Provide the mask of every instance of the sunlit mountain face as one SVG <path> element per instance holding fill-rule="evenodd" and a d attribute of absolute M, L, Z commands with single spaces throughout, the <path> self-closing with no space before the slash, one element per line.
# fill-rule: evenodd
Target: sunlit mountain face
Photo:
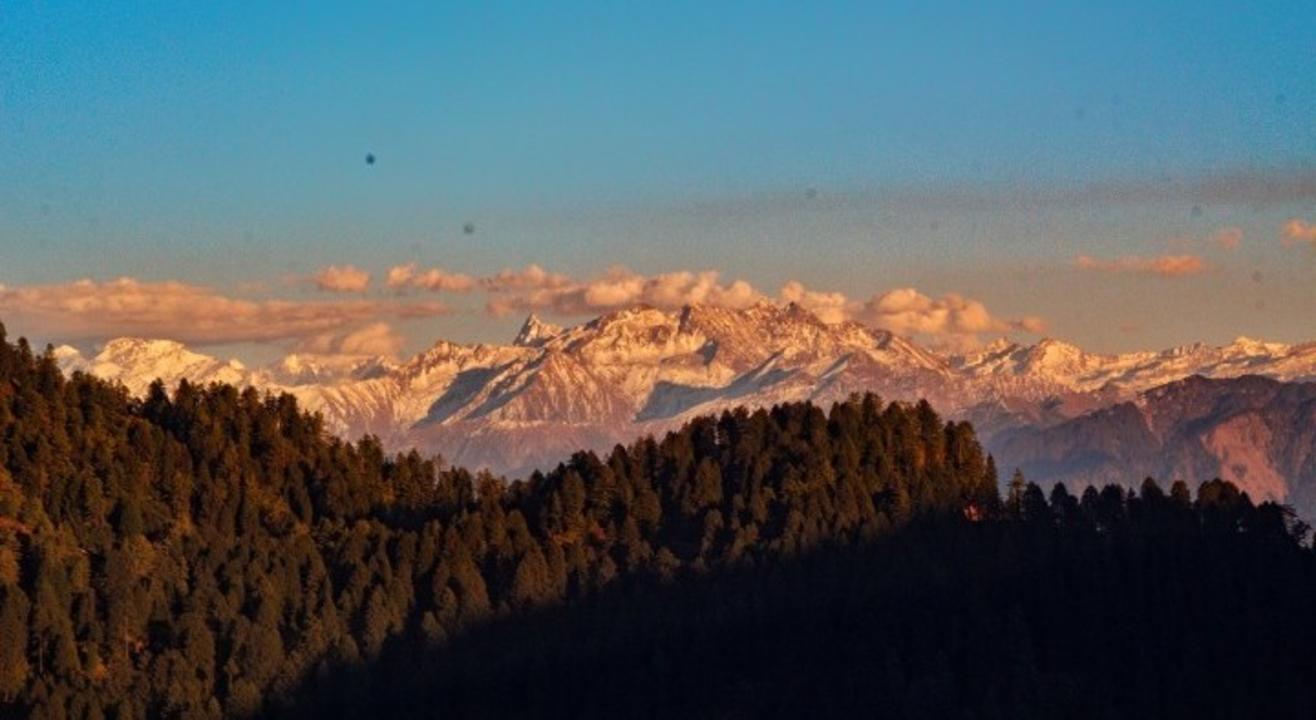
<path fill-rule="evenodd" d="M 1303 425 L 1299 418 L 1273 414 L 1271 393 L 1256 401 L 1186 403 L 1176 382 L 1192 377 L 1226 379 L 1260 376 L 1290 384 L 1316 380 L 1316 344 L 1267 343 L 1242 337 L 1225 346 L 1197 344 L 1156 351 L 1099 355 L 1051 338 L 1027 345 L 1002 340 L 970 353 L 937 352 L 890 333 L 847 321 L 828 323 L 798 305 L 763 303 L 739 310 L 694 304 L 671 312 L 641 306 L 611 313 L 565 329 L 530 316 L 508 345 L 441 342 L 407 360 L 294 353 L 258 368 L 197 353 L 176 342 L 125 338 L 111 341 L 90 358 L 67 346 L 54 351 L 66 372 L 81 370 L 121 383 L 140 396 L 157 377 L 166 384 L 222 382 L 295 395 L 304 406 L 323 415 L 328 429 L 348 439 L 374 433 L 391 448 L 441 454 L 449 462 L 515 477 L 550 468 L 580 448 L 603 450 L 646 434 L 661 434 L 699 415 L 806 400 L 827 404 L 867 391 L 907 403 L 925 399 L 953 417 L 971 419 L 1005 465 L 1023 467 L 1031 480 L 1082 486 L 1099 482 L 1136 481 L 1147 475 L 1198 482 L 1224 476 L 1263 498 L 1308 504 L 1309 454 L 1275 448 L 1291 444 L 1284 424 Z M 1229 398 L 1253 385 L 1224 382 L 1208 386 L 1211 394 Z M 1115 449 L 1124 436 L 1106 427 L 1117 420 L 1137 432 L 1138 441 Z M 1192 461 L 1175 458 L 1189 450 L 1165 450 L 1172 427 L 1175 445 L 1192 448 Z M 1099 426 L 1109 441 L 1070 437 Z"/>

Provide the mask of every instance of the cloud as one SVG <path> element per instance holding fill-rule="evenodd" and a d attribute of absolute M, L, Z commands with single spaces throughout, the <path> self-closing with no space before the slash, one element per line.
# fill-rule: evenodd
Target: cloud
<path fill-rule="evenodd" d="M 356 293 L 363 292 L 369 287 L 370 277 L 369 273 L 351 265 L 336 266 L 331 264 L 317 272 L 313 279 L 317 287 L 322 291 Z"/>
<path fill-rule="evenodd" d="M 396 355 L 406 342 L 388 321 L 437 316 L 449 310 L 438 302 L 407 302 L 400 298 L 312 300 L 252 299 L 227 295 L 208 287 L 173 281 L 151 282 L 122 278 L 105 282 L 85 280 L 61 284 L 8 287 L 0 285 L 0 317 L 58 341 L 101 340 L 125 335 L 173 339 L 200 345 L 245 341 L 290 344 L 297 352 L 346 357 Z M 494 316 L 533 311 L 565 316 L 589 316 L 640 305 L 671 311 L 693 303 L 739 310 L 762 302 L 797 303 L 828 323 L 853 321 L 953 348 L 972 348 L 983 334 L 1044 331 L 1042 320 L 1032 317 L 1009 319 L 996 317 L 979 301 L 952 293 L 935 299 L 912 288 L 895 289 L 860 301 L 839 292 L 814 290 L 797 281 L 786 282 L 776 297 L 766 297 L 745 280 L 723 278 L 717 270 L 679 271 L 646 275 L 618 266 L 587 280 L 578 280 L 532 265 L 479 278 L 435 268 L 421 271 L 414 264 L 392 267 L 386 284 L 395 289 L 482 290 L 488 312 Z"/>
<path fill-rule="evenodd" d="M 783 286 L 779 296 L 781 302 L 793 302 L 811 311 L 826 323 L 853 321 L 904 336 L 916 336 L 935 345 L 952 350 L 966 350 L 980 345 L 980 335 L 1016 332 L 1041 333 L 1045 331 L 1045 321 L 1035 316 L 1007 319 L 994 316 L 982 302 L 953 293 L 933 298 L 913 288 L 900 288 L 873 295 L 866 301 L 853 300 L 839 292 L 823 292 L 810 290 L 798 281 L 790 281 Z"/>
<path fill-rule="evenodd" d="M 405 343 L 405 338 L 398 333 L 388 323 L 374 322 L 361 327 L 342 332 L 321 333 L 305 339 L 296 346 L 298 352 L 337 356 L 359 357 L 380 356 L 394 357 L 400 352 Z"/>
<path fill-rule="evenodd" d="M 795 303 L 810 311 L 827 323 L 836 323 L 850 319 L 858 305 L 839 292 L 828 292 L 810 291 L 799 281 L 789 281 L 782 288 L 779 295 L 782 301 Z"/>
<path fill-rule="evenodd" d="M 548 272 L 536 264 L 530 264 L 522 269 L 504 269 L 495 275 L 484 278 L 480 281 L 482 286 L 492 292 L 504 292 L 520 290 L 532 290 L 558 288 L 564 287 L 572 283 L 566 275 Z"/>
<path fill-rule="evenodd" d="M 448 308 L 437 302 L 413 303 L 366 300 L 295 301 L 274 299 L 256 300 L 226 296 L 212 288 L 174 281 L 148 282 L 126 277 L 104 282 L 86 279 L 68 283 L 0 288 L 0 315 L 45 337 L 62 340 L 100 340 L 124 335 L 173 339 L 196 344 L 298 340 L 386 318 L 404 319 L 435 316 L 446 313 Z"/>
<path fill-rule="evenodd" d="M 1080 254 L 1074 261 L 1075 266 L 1081 269 L 1103 272 L 1114 273 L 1148 274 L 1168 278 L 1181 277 L 1201 274 L 1207 270 L 1208 266 L 1200 257 L 1193 255 L 1168 255 L 1151 257 L 1135 256 L 1126 256 L 1108 260 Z"/>
<path fill-rule="evenodd" d="M 1244 234 L 1241 228 L 1230 226 L 1219 229 L 1208 237 L 1208 241 L 1226 250 L 1234 250 L 1239 247 L 1244 237 Z"/>
<path fill-rule="evenodd" d="M 933 298 L 913 288 L 899 288 L 873 296 L 861 306 L 855 314 L 855 319 L 865 324 L 900 335 L 925 337 L 957 349 L 967 349 L 977 345 L 981 334 L 997 334 L 1020 331 L 1038 333 L 1045 332 L 1045 322 L 1037 316 L 1027 316 L 1016 319 L 1004 319 L 994 316 L 982 302 L 953 293 L 946 294 L 939 298 Z"/>
<path fill-rule="evenodd" d="M 916 335 L 944 346 L 967 348 L 977 345 L 980 334 L 1023 331 L 1041 333 L 1045 323 L 1038 317 L 1004 319 L 993 316 L 981 302 L 953 294 L 934 299 L 908 287 L 873 296 L 867 302 L 851 299 L 841 292 L 812 290 L 796 280 L 786 282 L 775 299 L 767 297 L 743 280 L 724 281 L 718 271 L 682 271 L 646 276 L 618 266 L 591 280 L 578 281 L 531 266 L 521 271 L 507 270 L 480 282 L 491 293 L 486 308 L 494 316 L 531 311 L 570 316 L 586 316 L 641 304 L 670 311 L 692 303 L 739 309 L 767 301 L 798 304 L 828 323 L 855 321 L 903 335 Z"/>
<path fill-rule="evenodd" d="M 476 279 L 468 275 L 460 273 L 452 273 L 437 267 L 422 271 L 418 269 L 416 262 L 392 267 L 387 273 L 386 282 L 388 287 L 397 290 L 419 289 L 435 292 L 441 291 L 463 293 L 473 290 L 477 283 Z"/>
<path fill-rule="evenodd" d="M 1285 245 L 1290 246 L 1301 243 L 1309 243 L 1316 247 L 1316 224 L 1297 218 L 1291 218 L 1284 224 L 1281 231 L 1283 236 Z"/>
<path fill-rule="evenodd" d="M 651 276 L 645 276 L 617 266 L 596 278 L 586 281 L 570 281 L 556 275 L 534 273 L 537 282 L 520 275 L 518 286 L 512 275 L 499 274 L 495 294 L 487 304 L 488 311 L 498 317 L 514 312 L 539 311 L 562 315 L 586 315 L 614 310 L 635 305 L 646 305 L 662 309 L 674 309 L 689 304 L 704 304 L 735 308 L 747 307 L 764 298 L 746 282 L 738 280 L 723 285 L 716 271 L 682 271 Z"/>

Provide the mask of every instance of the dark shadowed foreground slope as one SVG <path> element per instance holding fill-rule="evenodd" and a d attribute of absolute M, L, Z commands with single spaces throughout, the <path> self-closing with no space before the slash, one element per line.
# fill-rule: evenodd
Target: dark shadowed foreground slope
<path fill-rule="evenodd" d="M 373 662 L 319 675 L 303 690 L 292 716 L 493 717 L 913 717 L 1037 718 L 1309 716 L 1316 708 L 1309 654 L 1315 630 L 1305 593 L 1312 588 L 1311 557 L 1282 538 L 1223 533 L 1234 518 L 1217 517 L 1215 529 L 1186 528 L 1223 509 L 1207 498 L 1193 508 L 1154 494 L 1126 505 L 1103 532 L 1085 519 L 1059 528 L 1051 521 L 918 524 L 865 547 L 820 549 L 805 556 L 666 583 L 651 580 L 618 582 L 583 603 L 542 608 L 485 625 L 443 646 L 401 641 Z"/>
<path fill-rule="evenodd" d="M 805 403 L 699 419 L 659 441 L 644 439 L 601 458 L 584 452 L 552 472 L 509 485 L 408 455 L 387 457 L 373 439 L 352 445 L 332 438 L 290 398 L 183 384 L 172 398 L 155 386 L 141 401 L 92 377 L 65 379 L 52 358 L 0 341 L 0 712 L 41 717 L 381 716 L 866 715 L 986 717 L 1310 713 L 1313 564 L 1289 515 L 1275 504 L 1257 506 L 1227 483 L 1209 483 L 1193 502 L 1182 485 L 1167 496 L 1151 485 L 1137 498 L 1113 487 L 1078 499 L 1016 484 L 1002 501 L 994 468 L 966 423 L 944 423 L 928 405 L 886 405 L 869 395 L 823 410 Z"/>

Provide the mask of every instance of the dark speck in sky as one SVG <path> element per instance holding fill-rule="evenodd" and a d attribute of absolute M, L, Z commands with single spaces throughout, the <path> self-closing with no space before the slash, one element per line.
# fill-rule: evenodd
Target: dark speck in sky
<path fill-rule="evenodd" d="M 376 161 L 376 156 L 372 153 L 367 153 L 365 160 L 367 165 L 374 165 Z"/>
<path fill-rule="evenodd" d="M 808 187 L 805 192 L 805 197 L 811 200 L 817 198 L 818 194 L 818 190 L 812 187 Z"/>
<path fill-rule="evenodd" d="M 476 229 L 475 224 L 471 222 L 464 223 L 463 230 L 464 234 L 469 235 L 473 235 Z"/>

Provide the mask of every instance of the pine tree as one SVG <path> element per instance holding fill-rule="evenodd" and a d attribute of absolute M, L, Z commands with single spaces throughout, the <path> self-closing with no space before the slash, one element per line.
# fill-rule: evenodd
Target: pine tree
<path fill-rule="evenodd" d="M 0 586 L 0 702 L 12 702 L 24 688 L 29 677 L 30 667 L 27 656 L 28 642 L 29 602 L 23 591 L 15 585 Z"/>
<path fill-rule="evenodd" d="M 1021 469 L 1016 468 L 1013 474 L 1009 485 L 1006 506 L 1007 512 L 1012 518 L 1019 519 L 1024 518 L 1024 494 L 1028 484 Z"/>

